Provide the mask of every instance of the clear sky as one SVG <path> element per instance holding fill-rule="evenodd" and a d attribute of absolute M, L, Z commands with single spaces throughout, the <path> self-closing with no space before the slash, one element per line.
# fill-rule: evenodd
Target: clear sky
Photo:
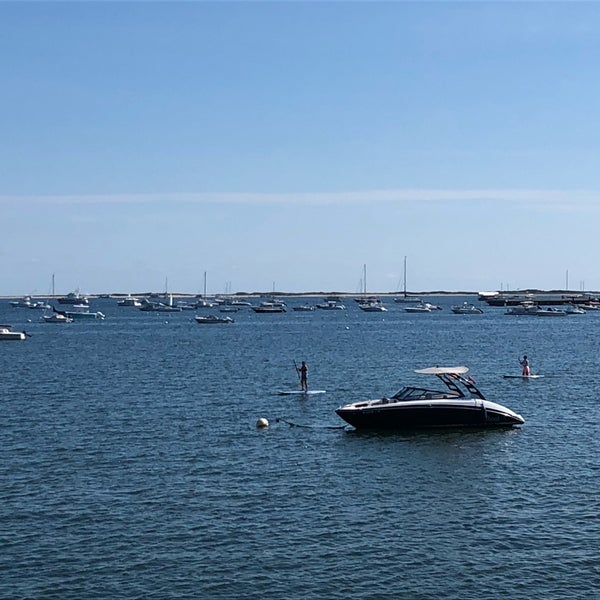
<path fill-rule="evenodd" d="M 167 278 L 170 292 L 202 292 L 205 271 L 208 291 L 359 291 L 365 263 L 369 292 L 401 289 L 404 255 L 408 263 L 408 288 L 413 291 L 542 288 L 600 289 L 600 10 L 599 2 L 304 2 L 0 2 L 0 295 L 48 293 L 53 272 L 58 294 L 78 288 L 85 293 L 161 291 Z"/>

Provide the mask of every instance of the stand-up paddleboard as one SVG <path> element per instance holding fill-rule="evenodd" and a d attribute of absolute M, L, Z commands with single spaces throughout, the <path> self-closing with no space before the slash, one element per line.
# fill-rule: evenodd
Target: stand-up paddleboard
<path fill-rule="evenodd" d="M 502 376 L 505 378 L 516 379 L 533 379 L 542 378 L 545 376 L 537 374 L 527 375 L 514 375 L 506 374 Z"/>
<path fill-rule="evenodd" d="M 278 392 L 279 395 L 302 395 L 300 396 L 310 395 L 323 394 L 327 392 L 324 390 L 311 390 L 307 391 L 297 390 L 283 390 Z"/>

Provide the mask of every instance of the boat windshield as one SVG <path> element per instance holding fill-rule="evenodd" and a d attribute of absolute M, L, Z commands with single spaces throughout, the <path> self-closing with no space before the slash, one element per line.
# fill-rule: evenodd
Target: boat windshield
<path fill-rule="evenodd" d="M 442 391 L 411 387 L 404 387 L 391 398 L 394 400 L 404 401 L 421 400 L 443 398 L 454 398 L 461 397 L 461 394 L 447 390 Z"/>

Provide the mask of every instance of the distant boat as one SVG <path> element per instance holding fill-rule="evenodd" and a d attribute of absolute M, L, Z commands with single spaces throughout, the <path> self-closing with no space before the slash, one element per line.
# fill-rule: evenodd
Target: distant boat
<path fill-rule="evenodd" d="M 586 314 L 586 310 L 581 306 L 575 304 L 571 304 L 566 306 L 565 312 L 570 315 L 573 314 Z"/>
<path fill-rule="evenodd" d="M 326 300 L 325 302 L 316 304 L 316 308 L 322 310 L 345 310 L 346 306 L 340 302 L 335 300 Z"/>
<path fill-rule="evenodd" d="M 53 309 L 55 313 L 64 314 L 65 316 L 74 320 L 93 319 L 104 319 L 105 315 L 101 311 L 94 312 L 90 312 L 88 305 L 80 304 L 78 305 L 74 305 L 70 308 L 74 309 L 72 310 L 57 311 L 56 309 Z"/>
<path fill-rule="evenodd" d="M 152 302 L 146 299 L 143 299 L 139 308 L 140 311 L 147 312 L 181 312 L 181 308 L 160 302 Z"/>
<path fill-rule="evenodd" d="M 404 259 L 403 282 L 403 296 L 398 296 L 394 298 L 394 302 L 399 303 L 422 303 L 421 299 L 415 296 L 409 296 L 407 293 L 406 283 L 407 263 L 407 258 L 405 255 Z M 418 312 L 423 312 L 422 310 Z"/>
<path fill-rule="evenodd" d="M 534 303 L 529 301 L 525 301 L 520 304 L 508 307 L 504 314 L 506 315 L 519 316 L 537 316 L 538 306 Z"/>
<path fill-rule="evenodd" d="M 194 304 L 194 308 L 198 309 L 201 308 L 212 308 L 215 304 L 207 300 L 207 274 L 205 270 L 204 274 L 204 278 L 203 293 L 199 300 Z"/>
<path fill-rule="evenodd" d="M 117 305 L 123 307 L 138 307 L 138 309 L 141 305 L 141 301 L 139 299 L 128 294 L 128 296 L 122 299 L 117 302 Z"/>
<path fill-rule="evenodd" d="M 44 322 L 49 323 L 73 323 L 73 318 L 68 316 L 62 312 L 56 312 L 49 315 L 43 315 L 42 318 Z"/>
<path fill-rule="evenodd" d="M 223 305 L 219 308 L 219 312 L 224 313 L 233 313 L 238 312 L 239 308 L 236 306 Z"/>
<path fill-rule="evenodd" d="M 480 308 L 471 303 L 465 302 L 461 305 L 452 306 L 451 310 L 455 314 L 483 314 L 484 311 Z"/>
<path fill-rule="evenodd" d="M 254 312 L 259 313 L 282 313 L 287 311 L 285 305 L 279 302 L 274 302 L 264 301 L 260 303 L 260 305 L 251 307 Z"/>
<path fill-rule="evenodd" d="M 57 300 L 59 304 L 67 305 L 84 304 L 88 304 L 88 298 L 80 294 L 78 290 L 70 293 L 63 297 L 59 297 Z"/>
<path fill-rule="evenodd" d="M 566 311 L 558 309 L 551 307 L 549 307 L 544 309 L 539 307 L 535 314 L 540 317 L 562 317 L 567 315 Z"/>
<path fill-rule="evenodd" d="M 429 313 L 435 310 L 440 310 L 440 307 L 424 302 L 420 301 L 419 303 L 413 306 L 406 306 L 404 309 L 405 312 L 414 313 Z"/>
<path fill-rule="evenodd" d="M 24 332 L 11 331 L 11 325 L 0 325 L 0 341 L 15 341 L 24 340 L 26 337 L 26 333 Z"/>
<path fill-rule="evenodd" d="M 10 305 L 15 308 L 30 308 L 32 303 L 32 301 L 31 296 L 24 296 L 24 297 L 18 300 L 10 301 Z"/>
<path fill-rule="evenodd" d="M 304 304 L 302 305 L 295 306 L 294 305 L 293 310 L 299 312 L 310 312 L 315 310 L 315 306 L 311 305 Z"/>
<path fill-rule="evenodd" d="M 195 316 L 195 321 L 199 324 L 225 324 L 232 323 L 235 321 L 230 317 L 219 317 L 215 315 L 209 314 L 211 315 L 199 316 Z"/>
<path fill-rule="evenodd" d="M 366 312 L 383 312 L 388 311 L 383 305 L 379 297 L 375 296 L 367 296 L 367 280 L 366 263 L 363 267 L 363 294 L 361 298 L 357 299 L 359 308 Z"/>
<path fill-rule="evenodd" d="M 191 303 L 184 301 L 179 301 L 176 303 L 176 307 L 181 309 L 182 310 L 196 310 L 197 306 L 196 303 Z"/>
<path fill-rule="evenodd" d="M 367 312 L 386 312 L 387 308 L 384 306 L 380 300 L 373 300 L 366 302 L 362 302 L 358 305 L 361 310 Z"/>

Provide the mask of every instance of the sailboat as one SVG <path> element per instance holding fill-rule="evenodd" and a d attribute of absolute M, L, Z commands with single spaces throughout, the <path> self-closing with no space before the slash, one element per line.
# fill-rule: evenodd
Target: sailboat
<path fill-rule="evenodd" d="M 358 305 L 360 309 L 366 312 L 383 312 L 388 311 L 381 302 L 380 298 L 375 296 L 367 297 L 367 288 L 366 267 L 366 263 L 363 266 L 363 293 L 362 297 L 359 301 Z"/>
<path fill-rule="evenodd" d="M 195 307 L 196 309 L 201 308 L 211 308 L 215 305 L 208 301 L 206 292 L 207 290 L 207 273 L 208 272 L 204 271 L 204 281 L 203 294 L 201 298 L 196 302 Z"/>
<path fill-rule="evenodd" d="M 403 296 L 396 296 L 393 300 L 397 303 L 422 303 L 421 299 L 415 296 L 407 296 L 406 284 L 407 262 L 407 258 L 405 255 L 404 260 L 403 285 Z"/>

